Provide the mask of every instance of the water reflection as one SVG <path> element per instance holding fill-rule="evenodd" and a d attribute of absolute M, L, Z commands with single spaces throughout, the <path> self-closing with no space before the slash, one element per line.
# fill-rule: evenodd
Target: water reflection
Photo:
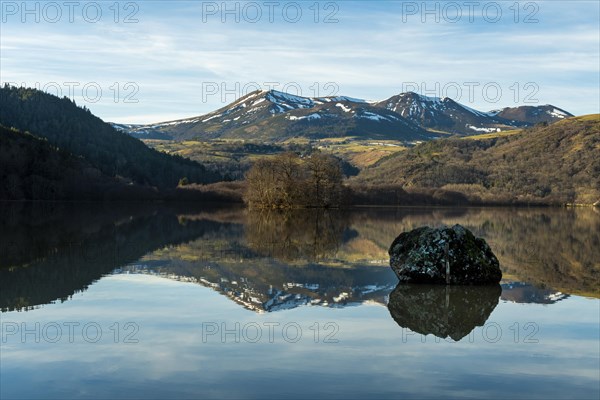
<path fill-rule="evenodd" d="M 247 245 L 261 255 L 278 259 L 284 261 L 293 262 L 301 260 L 314 262 L 331 258 L 337 253 L 341 244 L 358 235 L 356 231 L 349 230 L 349 214 L 345 212 L 317 209 L 313 210 L 292 210 L 283 212 L 271 211 L 248 211 L 245 227 L 245 237 Z"/>
<path fill-rule="evenodd" d="M 506 280 L 528 282 L 542 288 L 559 290 L 564 293 L 578 294 L 591 297 L 600 297 L 600 251 L 600 214 L 593 208 L 529 208 L 487 208 L 445 209 L 392 209 L 367 211 L 352 222 L 361 225 L 359 232 L 362 237 L 368 237 L 380 246 L 387 242 L 387 246 L 400 232 L 407 231 L 423 225 L 435 226 L 460 224 L 468 228 L 476 235 L 485 239 L 499 259 L 503 275 Z"/>
<path fill-rule="evenodd" d="M 600 216 L 591 210 L 537 209 L 392 209 L 340 211 L 297 211 L 289 213 L 249 213 L 242 209 L 211 209 L 201 205 L 124 204 L 120 205 L 40 203 L 6 205 L 0 209 L 0 309 L 5 310 L 26 309 L 55 301 L 65 301 L 105 275 L 113 273 L 146 273 L 172 279 L 187 281 L 210 287 L 244 307 L 260 312 L 268 312 L 305 305 L 337 307 L 369 302 L 387 304 L 387 298 L 397 282 L 388 265 L 387 248 L 398 233 L 419 226 L 461 223 L 486 239 L 500 260 L 505 279 L 502 283 L 502 299 L 513 302 L 552 304 L 571 293 L 599 297 L 600 260 L 596 249 L 600 246 Z"/>
<path fill-rule="evenodd" d="M 388 295 L 398 281 L 391 269 L 364 267 L 340 268 L 317 265 L 294 266 L 272 262 L 261 263 L 256 262 L 249 265 L 231 264 L 226 262 L 216 263 L 202 263 L 184 262 L 180 260 L 176 267 L 172 264 L 159 265 L 152 263 L 134 265 L 118 270 L 117 273 L 153 275 L 184 282 L 191 282 L 212 288 L 245 308 L 259 313 L 279 311 L 308 305 L 333 308 L 352 306 L 367 302 L 386 305 Z"/>
<path fill-rule="evenodd" d="M 134 262 L 143 256 L 167 245 L 179 245 L 219 228 L 220 224 L 208 221 L 181 224 L 173 208 L 146 204 L 124 204 L 112 208 L 101 204 L 81 204 L 47 203 L 30 205 L 16 204 L 1 209 L 0 218 L 2 222 L 0 246 L 0 311 L 25 310 L 55 301 L 66 301 L 75 293 L 86 290 L 89 285 L 121 266 Z"/>
<path fill-rule="evenodd" d="M 452 286 L 430 285 L 399 284 L 390 295 L 388 309 L 393 319 L 402 327 L 424 335 L 432 334 L 442 339 L 449 338 L 458 341 L 465 337 L 477 326 L 483 326 L 498 303 L 502 290 L 501 285 L 481 286 Z"/>
<path fill-rule="evenodd" d="M 597 293 L 597 264 L 598 216 L 589 210 L 422 209 L 357 210 L 343 214 L 252 215 L 243 210 L 151 204 L 95 205 L 42 205 L 37 206 L 0 207 L 0 303 L 3 310 L 27 309 L 58 300 L 69 301 L 26 312 L 2 312 L 3 325 L 20 328 L 2 345 L 1 398 L 67 398 L 93 397 L 197 398 L 199 392 L 222 398 L 304 397 L 389 398 L 512 398 L 598 398 L 598 302 L 566 293 Z M 487 239 L 500 259 L 505 278 L 501 286 L 478 288 L 404 286 L 393 291 L 398 281 L 388 265 L 387 248 L 399 232 L 422 225 L 435 225 L 461 223 Z M 129 322 L 139 325 L 138 344 L 124 344 L 125 332 L 115 341 L 113 328 Z M 461 340 L 455 343 L 415 336 L 399 347 L 400 326 L 419 332 Z M 258 342 L 244 340 L 244 326 L 278 326 L 272 342 L 266 329 Z M 494 321 L 504 333 L 493 344 L 473 327 Z M 96 322 L 105 333 L 97 344 L 82 335 L 83 326 Z M 304 335 L 296 342 L 286 340 L 281 329 L 288 324 L 301 326 Z M 213 323 L 236 334 L 214 335 L 205 341 L 205 323 Z M 63 326 L 62 339 L 56 343 L 45 327 Z M 64 324 L 79 322 L 73 342 Z M 325 326 L 338 327 L 335 344 L 324 341 L 332 331 Z M 33 329 L 39 322 L 40 342 L 22 328 Z M 532 331 L 525 328 L 530 321 L 540 328 L 529 344 Z"/>
<path fill-rule="evenodd" d="M 510 302 L 519 303 L 553 304 L 569 297 L 569 295 L 556 290 L 539 287 L 526 283 L 520 282 L 508 282 L 502 284 L 502 300 Z"/>

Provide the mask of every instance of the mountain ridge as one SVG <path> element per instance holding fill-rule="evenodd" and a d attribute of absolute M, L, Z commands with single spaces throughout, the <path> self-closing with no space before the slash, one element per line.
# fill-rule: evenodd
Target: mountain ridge
<path fill-rule="evenodd" d="M 196 138 L 209 139 L 263 139 L 271 141 L 280 141 L 300 137 L 312 139 L 353 136 L 363 139 L 390 139 L 408 143 L 439 138 L 440 132 L 463 135 L 495 132 L 531 126 L 541 122 L 552 123 L 573 115 L 553 105 L 508 107 L 487 112 L 476 110 L 447 97 L 442 98 L 425 96 L 412 92 L 401 93 L 380 101 L 369 101 L 346 96 L 314 97 L 304 97 L 273 90 L 257 90 L 239 98 L 230 104 L 203 115 L 151 124 L 113 124 L 114 128 L 138 138 L 182 141 Z"/>
<path fill-rule="evenodd" d="M 384 138 L 411 141 L 432 139 L 440 136 L 424 129 L 391 111 L 383 109 L 363 100 L 342 96 L 308 98 L 271 90 L 269 91 L 255 91 L 217 110 L 200 116 L 146 125 L 135 125 L 131 127 L 115 124 L 113 126 L 137 138 L 185 140 L 196 138 L 209 139 L 230 138 L 265 139 L 272 141 L 282 141 L 296 137 L 305 137 L 314 139 L 330 137 L 363 136 L 370 138 Z"/>

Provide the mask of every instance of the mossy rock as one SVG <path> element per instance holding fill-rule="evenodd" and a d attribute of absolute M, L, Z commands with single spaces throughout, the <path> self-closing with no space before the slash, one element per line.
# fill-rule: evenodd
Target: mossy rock
<path fill-rule="evenodd" d="M 476 238 L 472 232 L 460 225 L 451 226 L 438 228 L 422 227 L 400 234 L 394 241 L 389 249 L 390 261 L 391 266 L 401 282 L 466 285 L 473 284 L 494 284 L 499 282 L 502 276 L 498 260 L 484 239 Z M 447 264 L 450 272 L 447 277 Z"/>

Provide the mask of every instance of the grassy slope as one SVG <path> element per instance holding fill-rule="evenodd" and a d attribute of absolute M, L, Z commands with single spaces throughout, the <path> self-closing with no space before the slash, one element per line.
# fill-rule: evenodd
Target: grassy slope
<path fill-rule="evenodd" d="M 400 152 L 385 158 L 362 172 L 353 182 L 360 184 L 392 184 L 416 188 L 442 188 L 467 194 L 471 198 L 484 200 L 545 202 L 550 203 L 577 203 L 590 204 L 600 199 L 600 114 L 570 118 L 546 127 L 537 127 L 516 132 L 474 136 L 468 139 L 451 138 L 424 143 L 404 152 Z"/>
<path fill-rule="evenodd" d="M 312 146 L 326 153 L 332 154 L 360 169 L 372 165 L 384 157 L 406 149 L 401 142 L 389 140 L 375 141 L 356 140 L 353 136 L 345 138 L 331 138 L 312 141 L 295 138 L 276 144 L 269 144 L 256 140 L 222 139 L 203 141 L 191 140 L 183 141 L 157 140 L 151 139 L 143 140 L 145 144 L 154 149 L 163 152 L 188 158 L 201 163 L 211 170 L 217 171 L 223 175 L 240 180 L 244 173 L 257 158 L 267 157 L 287 151 L 308 152 Z"/>

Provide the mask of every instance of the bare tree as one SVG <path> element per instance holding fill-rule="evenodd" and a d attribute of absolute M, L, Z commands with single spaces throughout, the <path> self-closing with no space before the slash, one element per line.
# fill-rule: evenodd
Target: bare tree
<path fill-rule="evenodd" d="M 306 192 L 308 196 L 307 204 L 316 207 L 330 207 L 339 205 L 341 200 L 342 178 L 342 172 L 338 161 L 334 157 L 320 153 L 315 153 L 306 160 L 306 166 L 308 173 L 308 186 Z"/>
<path fill-rule="evenodd" d="M 341 200 L 342 175 L 338 160 L 332 157 L 317 152 L 304 160 L 294 153 L 285 153 L 271 158 L 258 160 L 246 174 L 247 186 L 245 200 L 250 208 L 282 208 L 305 207 L 334 207 L 339 205 Z"/>

